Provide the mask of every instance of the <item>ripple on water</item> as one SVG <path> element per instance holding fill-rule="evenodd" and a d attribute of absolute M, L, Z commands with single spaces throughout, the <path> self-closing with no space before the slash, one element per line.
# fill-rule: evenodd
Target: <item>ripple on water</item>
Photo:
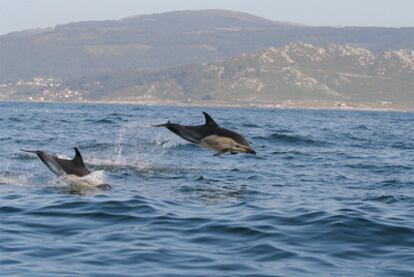
<path fill-rule="evenodd" d="M 0 130 L 7 130 L 0 135 L 0 222 L 0 266 L 4 276 L 312 276 L 334 275 L 343 276 L 414 276 L 413 164 L 414 118 L 413 113 L 363 113 L 359 112 L 209 108 L 208 112 L 224 127 L 232 126 L 249 140 L 258 152 L 256 156 L 239 154 L 214 157 L 213 153 L 184 141 L 165 129 L 153 128 L 152 124 L 171 119 L 188 124 L 194 123 L 193 117 L 202 113 L 199 107 L 158 107 L 123 105 L 0 103 Z M 42 149 L 57 153 L 69 153 L 74 146 L 80 147 L 87 166 L 94 171 L 103 170 L 112 190 L 75 195 L 68 193 L 68 184 L 55 177 L 36 156 L 20 152 L 19 148 Z"/>

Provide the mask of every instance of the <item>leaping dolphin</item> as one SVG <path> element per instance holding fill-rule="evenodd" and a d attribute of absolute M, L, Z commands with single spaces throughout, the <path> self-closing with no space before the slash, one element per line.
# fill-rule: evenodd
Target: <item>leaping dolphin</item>
<path fill-rule="evenodd" d="M 81 154 L 77 148 L 74 148 L 75 152 L 75 156 L 72 160 L 68 159 L 59 158 L 55 156 L 51 155 L 44 151 L 36 150 L 27 150 L 21 149 L 21 151 L 32 153 L 36 154 L 45 165 L 54 173 L 58 176 L 69 175 L 74 175 L 80 177 L 84 177 L 92 173 L 86 166 L 82 158 Z M 96 187 L 103 189 L 109 189 L 111 186 L 108 184 L 100 184 Z"/>
<path fill-rule="evenodd" d="M 235 132 L 221 127 L 214 121 L 210 115 L 205 112 L 203 112 L 206 121 L 204 125 L 192 126 L 186 126 L 169 122 L 169 121 L 165 124 L 153 125 L 156 127 L 165 127 L 182 138 L 197 145 L 213 150 L 217 152 L 215 155 L 220 155 L 228 152 L 232 154 L 245 153 L 256 154 L 255 150 L 251 147 L 245 138 L 239 134 Z"/>

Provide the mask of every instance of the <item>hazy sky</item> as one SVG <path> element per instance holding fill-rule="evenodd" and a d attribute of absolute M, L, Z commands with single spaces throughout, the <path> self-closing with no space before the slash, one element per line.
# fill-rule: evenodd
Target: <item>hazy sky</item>
<path fill-rule="evenodd" d="M 203 9 L 226 9 L 247 12 L 277 21 L 286 21 L 314 25 L 351 26 L 391 26 L 395 27 L 406 26 L 414 26 L 414 0 L 146 0 L 17 0 L 0 0 L 0 34 L 26 29 L 51 27 L 57 24 L 87 20 L 117 19 L 133 15 L 155 13 L 176 10 Z"/>

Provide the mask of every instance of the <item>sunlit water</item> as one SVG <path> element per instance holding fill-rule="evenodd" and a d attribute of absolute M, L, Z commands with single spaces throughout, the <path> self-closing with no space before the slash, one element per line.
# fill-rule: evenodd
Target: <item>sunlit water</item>
<path fill-rule="evenodd" d="M 414 276 L 414 113 L 206 108 L 221 126 L 236 130 L 246 136 L 256 150 L 258 155 L 224 155 L 216 158 L 213 153 L 186 142 L 165 129 L 150 126 L 168 121 L 197 125 L 204 121 L 201 108 L 118 105 L 97 105 L 0 103 L 0 271 L 2 276 L 298 276 L 340 275 L 345 276 Z M 88 166 L 99 173 L 112 187 L 110 191 L 88 190 L 73 193 L 67 181 L 56 177 L 33 155 L 18 149 L 39 149 L 71 157 L 75 146 L 80 149 Z"/>

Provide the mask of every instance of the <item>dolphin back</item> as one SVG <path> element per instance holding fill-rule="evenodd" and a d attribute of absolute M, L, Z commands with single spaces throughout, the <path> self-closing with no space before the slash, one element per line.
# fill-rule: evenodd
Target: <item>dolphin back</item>
<path fill-rule="evenodd" d="M 152 125 L 155 127 L 165 127 L 175 134 L 188 141 L 196 144 L 200 144 L 202 139 L 210 135 L 213 135 L 216 129 L 219 128 L 218 125 L 211 116 L 207 112 L 203 112 L 205 119 L 205 124 L 196 126 L 188 126 L 172 123 L 169 120 L 166 124 Z"/>
<path fill-rule="evenodd" d="M 170 123 L 165 127 L 182 138 L 190 142 L 197 144 L 199 144 L 203 138 L 209 134 L 209 132 L 205 132 L 208 130 L 205 130 L 204 126 L 185 126 L 177 124 L 174 124 Z"/>

